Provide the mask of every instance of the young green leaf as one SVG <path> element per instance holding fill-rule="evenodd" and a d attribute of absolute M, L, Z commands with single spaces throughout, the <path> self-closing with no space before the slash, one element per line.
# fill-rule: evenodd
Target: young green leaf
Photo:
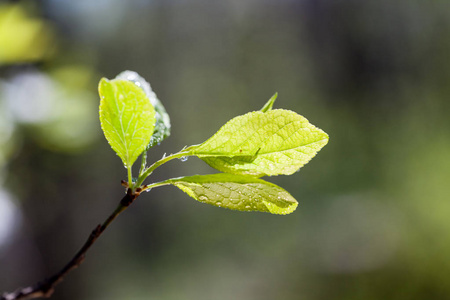
<path fill-rule="evenodd" d="M 272 110 L 273 105 L 278 96 L 278 93 L 275 93 L 261 109 L 260 111 L 262 112 L 266 112 Z"/>
<path fill-rule="evenodd" d="M 166 111 L 164 107 L 153 91 L 149 83 L 142 77 L 138 73 L 131 71 L 124 71 L 117 76 L 116 79 L 122 79 L 130 81 L 134 83 L 138 86 L 143 89 L 145 93 L 150 100 L 152 104 L 155 109 L 155 115 L 156 121 L 154 131 L 149 144 L 146 150 L 147 150 L 161 142 L 170 135 L 171 125 L 169 116 Z"/>
<path fill-rule="evenodd" d="M 102 78 L 99 84 L 100 104 L 100 118 L 101 126 L 106 138 L 114 151 L 118 154 L 127 168 L 131 167 L 137 158 L 145 149 L 149 143 L 154 130 L 155 118 L 155 111 L 144 91 L 133 83 L 125 80 L 109 80 Z"/>
<path fill-rule="evenodd" d="M 149 149 L 154 146 L 159 144 L 165 139 L 170 136 L 171 125 L 169 116 L 159 99 L 157 99 L 155 93 L 152 94 L 155 95 L 153 103 L 156 113 L 156 120 L 155 129 L 147 149 Z"/>
<path fill-rule="evenodd" d="M 259 177 L 266 175 L 291 175 L 312 159 L 321 148 L 327 144 L 329 138 L 326 133 L 309 123 L 307 119 L 296 113 L 288 110 L 275 109 L 264 112 L 253 112 L 234 118 L 228 122 L 215 134 L 211 138 L 199 145 L 192 146 L 187 149 L 191 154 L 199 157 L 212 167 L 220 171 L 229 173 L 250 175 Z"/>
<path fill-rule="evenodd" d="M 286 191 L 277 185 L 253 177 L 233 174 L 220 173 L 209 175 L 198 175 L 187 177 L 176 178 L 165 181 L 166 184 L 171 184 L 178 187 L 197 201 L 225 208 L 242 211 L 253 211 L 268 212 L 274 214 L 288 214 L 294 211 L 299 203 Z"/>

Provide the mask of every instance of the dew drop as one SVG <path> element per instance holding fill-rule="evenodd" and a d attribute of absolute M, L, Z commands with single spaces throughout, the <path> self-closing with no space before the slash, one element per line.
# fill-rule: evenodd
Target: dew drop
<path fill-rule="evenodd" d="M 184 162 L 188 160 L 188 157 L 187 156 L 183 156 L 178 159 L 183 162 Z"/>
<path fill-rule="evenodd" d="M 146 189 L 145 192 L 149 192 L 153 189 L 150 188 L 148 189 Z"/>
<path fill-rule="evenodd" d="M 247 209 L 251 209 L 251 206 L 248 205 L 244 207 Z"/>
<path fill-rule="evenodd" d="M 202 201 L 206 201 L 209 199 L 205 196 L 199 196 L 199 200 Z"/>
<path fill-rule="evenodd" d="M 240 200 L 239 199 L 231 198 L 230 197 L 230 201 L 234 204 L 239 204 Z"/>
<path fill-rule="evenodd" d="M 221 207 L 222 205 L 222 203 L 220 202 L 218 202 L 216 203 L 218 207 Z"/>

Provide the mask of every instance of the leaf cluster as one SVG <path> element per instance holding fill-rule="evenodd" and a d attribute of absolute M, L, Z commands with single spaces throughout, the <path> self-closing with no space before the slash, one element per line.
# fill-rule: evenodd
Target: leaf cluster
<path fill-rule="evenodd" d="M 128 173 L 128 186 L 132 192 L 145 190 L 160 186 L 169 185 L 176 186 L 198 201 L 220 207 L 243 211 L 259 211 L 277 214 L 288 214 L 295 210 L 298 203 L 288 192 L 276 185 L 261 179 L 262 176 L 291 175 L 311 160 L 328 141 L 328 135 L 320 129 L 309 123 L 307 119 L 292 111 L 273 108 L 277 93 L 259 110 L 231 119 L 210 138 L 198 145 L 192 145 L 159 160 L 147 167 L 147 150 L 160 143 L 170 135 L 170 119 L 164 107 L 153 92 L 149 83 L 135 72 L 125 71 L 112 80 L 102 78 L 99 84 L 100 104 L 100 122 L 105 136 L 112 148 L 121 159 Z M 194 155 L 222 173 L 174 178 L 145 185 L 143 184 L 156 168 L 173 159 L 180 159 Z M 138 178 L 133 180 L 132 167 L 141 154 L 142 158 Z"/>

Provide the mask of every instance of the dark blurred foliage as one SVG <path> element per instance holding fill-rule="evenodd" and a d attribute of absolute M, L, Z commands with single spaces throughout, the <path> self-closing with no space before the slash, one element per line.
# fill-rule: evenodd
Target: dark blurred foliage
<path fill-rule="evenodd" d="M 80 247 L 92 229 L 108 216 L 124 193 L 119 181 L 127 174 L 101 134 L 97 113 L 98 100 L 96 86 L 101 76 L 112 78 L 125 69 L 137 71 L 150 82 L 172 118 L 172 136 L 148 154 L 151 162 L 186 145 L 203 142 L 230 118 L 260 108 L 274 92 L 280 93 L 274 107 L 290 109 L 303 115 L 330 135 L 330 143 L 297 175 L 267 178 L 286 189 L 301 202 L 297 211 L 288 216 L 233 212 L 198 203 L 174 188 L 155 189 L 139 198 L 105 233 L 88 254 L 86 262 L 58 287 L 53 299 L 337 299 L 450 299 L 450 187 L 450 122 L 448 117 L 450 88 L 450 6 L 448 1 L 331 0 L 193 1 L 170 0 L 94 1 L 43 0 L 3 2 L 0 6 L 0 284 L 0 290 L 8 291 L 37 282 L 62 267 Z M 182 175 L 205 174 L 214 171 L 197 159 L 191 158 L 186 162 L 170 162 L 151 176 L 154 181 Z"/>

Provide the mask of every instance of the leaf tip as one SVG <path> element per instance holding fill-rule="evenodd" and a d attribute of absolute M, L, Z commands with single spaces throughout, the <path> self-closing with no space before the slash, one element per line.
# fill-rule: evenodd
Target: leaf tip
<path fill-rule="evenodd" d="M 288 205 L 284 207 L 277 205 L 268 201 L 264 201 L 263 199 L 263 202 L 267 209 L 269 213 L 273 214 L 282 215 L 286 215 L 291 213 L 295 211 L 298 205 L 298 202 L 296 201 L 292 202 Z"/>
<path fill-rule="evenodd" d="M 324 131 L 320 129 L 319 129 L 321 133 L 322 137 L 322 141 L 324 141 L 323 146 L 324 146 L 328 143 L 329 139 L 329 135 Z"/>
<path fill-rule="evenodd" d="M 107 78 L 103 77 L 102 77 L 99 82 L 99 88 L 103 85 L 109 83 L 109 80 Z"/>
<path fill-rule="evenodd" d="M 273 105 L 278 96 L 278 92 L 275 92 L 275 93 L 266 103 L 261 109 L 260 111 L 262 112 L 266 112 L 272 110 Z"/>
<path fill-rule="evenodd" d="M 101 99 L 101 100 L 104 99 L 105 90 L 104 89 L 108 86 L 110 85 L 110 81 L 107 78 L 103 77 L 102 77 L 99 82 L 98 87 L 98 92 Z"/>

